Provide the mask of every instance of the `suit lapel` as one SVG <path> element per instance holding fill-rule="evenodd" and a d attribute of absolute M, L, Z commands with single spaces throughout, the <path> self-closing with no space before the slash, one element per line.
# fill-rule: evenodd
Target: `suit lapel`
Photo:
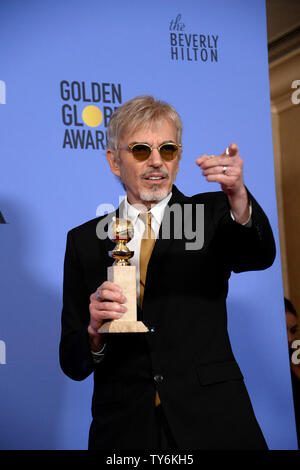
<path fill-rule="evenodd" d="M 179 233 L 183 233 L 183 220 L 184 212 L 183 207 L 185 202 L 186 204 L 189 199 L 179 191 L 176 186 L 173 186 L 172 192 L 172 196 L 165 211 L 163 219 L 160 227 L 158 239 L 156 240 L 152 254 L 148 264 L 147 274 L 147 278 L 146 283 L 149 282 L 153 273 L 158 267 L 164 253 L 168 250 L 170 246 L 174 241 Z M 171 207 L 176 204 L 177 204 L 182 216 L 182 224 L 181 219 L 177 220 L 174 224 L 174 217 L 170 218 L 170 214 L 168 210 Z M 163 230 L 166 229 L 166 232 Z"/>

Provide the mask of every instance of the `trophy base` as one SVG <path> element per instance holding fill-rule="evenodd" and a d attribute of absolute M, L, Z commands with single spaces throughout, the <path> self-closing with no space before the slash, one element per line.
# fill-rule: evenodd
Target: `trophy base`
<path fill-rule="evenodd" d="M 139 321 L 129 321 L 115 320 L 111 320 L 113 321 L 108 321 L 104 323 L 98 331 L 98 333 L 144 333 L 149 331 L 147 327 L 145 326 L 143 322 Z"/>

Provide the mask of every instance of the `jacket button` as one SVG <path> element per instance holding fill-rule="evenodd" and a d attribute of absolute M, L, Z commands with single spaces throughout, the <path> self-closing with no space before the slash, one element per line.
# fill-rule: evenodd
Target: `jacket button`
<path fill-rule="evenodd" d="M 163 376 L 158 374 L 159 375 L 155 375 L 154 377 L 154 381 L 157 383 L 161 383 L 164 379 L 164 378 Z"/>

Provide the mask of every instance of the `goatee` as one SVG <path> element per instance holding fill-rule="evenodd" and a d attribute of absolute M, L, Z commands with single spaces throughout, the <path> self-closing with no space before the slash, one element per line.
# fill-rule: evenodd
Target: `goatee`
<path fill-rule="evenodd" d="M 153 185 L 151 189 L 147 190 L 144 190 L 140 192 L 140 197 L 142 201 L 150 202 L 153 201 L 158 202 L 162 200 L 166 197 L 168 196 L 168 191 L 165 189 L 161 189 L 160 190 L 159 185 Z"/>

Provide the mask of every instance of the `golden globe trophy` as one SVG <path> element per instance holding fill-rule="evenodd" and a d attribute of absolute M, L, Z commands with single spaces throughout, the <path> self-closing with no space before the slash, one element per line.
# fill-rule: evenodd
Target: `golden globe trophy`
<path fill-rule="evenodd" d="M 142 321 L 137 321 L 137 307 L 136 284 L 136 267 L 130 265 L 129 259 L 135 254 L 125 245 L 133 238 L 134 231 L 131 222 L 125 219 L 114 217 L 112 222 L 109 227 L 108 232 L 109 238 L 116 243 L 114 250 L 110 251 L 109 255 L 115 259 L 113 266 L 109 267 L 107 271 L 108 280 L 119 285 L 127 300 L 125 304 L 127 309 L 122 318 L 104 322 L 98 332 L 101 333 L 112 333 L 145 332 L 149 331 Z"/>

